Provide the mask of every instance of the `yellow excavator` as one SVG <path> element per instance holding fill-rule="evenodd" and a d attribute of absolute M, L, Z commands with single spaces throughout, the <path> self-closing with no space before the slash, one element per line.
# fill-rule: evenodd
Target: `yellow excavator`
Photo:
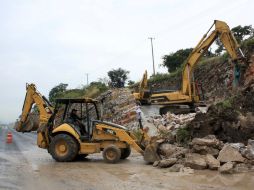
<path fill-rule="evenodd" d="M 34 84 L 26 84 L 26 94 L 21 116 L 16 126 L 16 130 L 19 132 L 28 132 L 25 125 L 29 113 L 33 105 L 37 105 L 39 112 L 39 127 L 37 130 L 37 145 L 41 148 L 46 149 L 56 161 L 65 162 L 72 161 L 78 157 L 84 157 L 90 154 L 103 152 L 103 157 L 106 162 L 115 163 L 122 159 L 127 158 L 131 152 L 131 147 L 144 156 L 144 160 L 150 163 L 160 159 L 160 157 L 157 153 L 156 145 L 149 143 L 151 142 L 149 136 L 144 131 L 140 131 L 143 137 L 139 140 L 129 131 L 123 126 L 104 121 L 101 121 L 97 107 L 98 101 L 90 98 L 68 99 L 56 99 L 56 104 L 54 108 L 46 98 L 39 93 Z M 79 118 L 72 116 L 75 111 L 80 110 L 75 114 L 79 114 Z"/>
<path fill-rule="evenodd" d="M 194 80 L 193 70 L 195 66 L 198 62 L 201 57 L 218 37 L 222 43 L 230 56 L 232 58 L 232 62 L 237 65 L 237 62 L 244 59 L 244 55 L 239 46 L 228 25 L 224 21 L 215 20 L 213 24 L 208 31 L 202 38 L 197 45 L 193 50 L 189 56 L 183 68 L 182 75 L 182 85 L 181 90 L 177 91 L 170 92 L 154 93 L 151 96 L 151 104 L 164 105 L 160 109 L 160 114 L 165 114 L 166 112 L 175 108 L 177 109 L 179 106 L 193 108 L 200 103 L 200 94 L 198 93 L 198 89 L 196 84 Z M 209 33 L 213 26 L 216 28 L 210 33 Z"/>
<path fill-rule="evenodd" d="M 142 78 L 139 84 L 138 92 L 134 92 L 133 95 L 137 103 L 143 105 L 147 105 L 151 104 L 151 92 L 149 88 L 148 87 L 148 83 L 147 70 L 145 70 L 145 73 L 144 73 Z"/>

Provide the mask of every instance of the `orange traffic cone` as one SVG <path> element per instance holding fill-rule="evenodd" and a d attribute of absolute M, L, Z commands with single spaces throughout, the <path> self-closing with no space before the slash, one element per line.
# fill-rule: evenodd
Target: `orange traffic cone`
<path fill-rule="evenodd" d="M 7 142 L 8 144 L 12 143 L 12 139 L 13 137 L 11 132 L 8 132 L 6 140 L 6 144 Z"/>

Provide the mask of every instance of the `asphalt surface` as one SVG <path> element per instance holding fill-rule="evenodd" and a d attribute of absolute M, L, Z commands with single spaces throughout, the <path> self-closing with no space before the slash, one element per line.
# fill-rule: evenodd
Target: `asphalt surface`
<path fill-rule="evenodd" d="M 11 129 L 7 128 L 0 128 L 0 190 L 18 190 L 22 189 L 50 190 L 54 189 L 69 190 L 75 189 L 80 190 L 118 190 L 141 189 L 148 190 L 163 189 L 168 190 L 172 189 L 176 190 L 197 189 L 226 189 L 230 190 L 239 189 L 253 189 L 254 183 L 254 178 L 253 173 L 238 174 L 230 175 L 221 175 L 214 171 L 197 171 L 193 174 L 185 173 L 174 173 L 170 172 L 166 169 L 158 169 L 146 164 L 143 160 L 142 156 L 135 152 L 127 159 L 117 164 L 110 164 L 104 163 L 101 154 L 89 155 L 86 160 L 67 163 L 60 163 L 53 160 L 46 150 L 38 148 L 36 144 L 36 133 L 18 133 Z M 6 143 L 6 138 L 7 132 L 13 133 L 13 141 L 10 145 Z"/>

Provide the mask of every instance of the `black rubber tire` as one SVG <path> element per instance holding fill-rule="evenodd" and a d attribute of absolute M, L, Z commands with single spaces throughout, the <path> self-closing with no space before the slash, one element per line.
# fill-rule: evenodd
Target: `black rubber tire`
<path fill-rule="evenodd" d="M 51 142 L 49 146 L 49 152 L 54 159 L 59 162 L 68 162 L 73 161 L 76 157 L 77 156 L 79 147 L 77 141 L 71 136 L 67 134 L 59 134 L 53 137 Z M 56 150 L 56 149 L 59 144 L 64 142 L 66 146 L 66 153 L 63 153 L 63 155 L 60 155 Z"/>
<path fill-rule="evenodd" d="M 111 163 L 115 163 L 119 161 L 121 156 L 121 151 L 117 146 L 113 145 L 109 145 L 108 147 L 104 148 L 103 153 L 103 157 L 106 162 Z"/>
<path fill-rule="evenodd" d="M 121 149 L 121 155 L 120 159 L 125 159 L 129 157 L 131 153 L 131 148 L 130 147 L 126 147 L 128 148 Z"/>
<path fill-rule="evenodd" d="M 89 154 L 78 154 L 75 159 L 75 160 L 79 161 L 80 159 L 81 161 L 85 159 L 88 155 Z"/>

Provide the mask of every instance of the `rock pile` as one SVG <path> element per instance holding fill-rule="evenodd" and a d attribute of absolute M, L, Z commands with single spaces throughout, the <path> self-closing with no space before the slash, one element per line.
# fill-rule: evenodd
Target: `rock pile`
<path fill-rule="evenodd" d="M 175 136 L 177 129 L 182 128 L 183 128 L 192 121 L 195 117 L 196 113 L 182 114 L 177 115 L 169 112 L 168 113 L 162 116 L 160 115 L 150 116 L 147 120 L 148 123 L 154 125 L 158 130 L 158 134 L 163 138 L 168 138 L 170 134 L 171 135 Z"/>
<path fill-rule="evenodd" d="M 254 171 L 254 140 L 249 140 L 247 146 L 244 146 L 244 144 L 238 143 L 228 143 L 224 144 L 223 142 L 219 140 L 213 135 L 210 135 L 204 138 L 195 138 L 189 143 L 189 147 L 185 148 L 175 144 L 162 143 L 159 147 L 159 154 L 162 155 L 162 160 L 156 161 L 153 165 L 154 167 L 163 168 L 169 168 L 169 171 L 177 172 L 182 170 L 187 167 L 196 170 L 209 169 L 213 170 L 217 170 L 221 173 L 226 174 L 240 172 Z"/>
<path fill-rule="evenodd" d="M 190 145 L 192 152 L 194 152 L 203 155 L 210 154 L 214 156 L 218 156 L 219 152 L 222 148 L 223 146 L 223 142 L 218 140 L 214 135 L 209 135 L 203 138 L 194 138 L 191 143 L 188 144 Z"/>

